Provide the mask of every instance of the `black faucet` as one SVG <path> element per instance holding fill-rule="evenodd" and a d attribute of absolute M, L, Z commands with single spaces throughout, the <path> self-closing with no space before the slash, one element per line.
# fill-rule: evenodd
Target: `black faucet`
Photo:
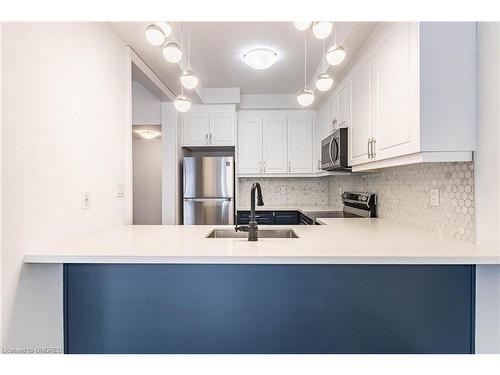
<path fill-rule="evenodd" d="M 258 241 L 258 227 L 255 216 L 255 190 L 257 190 L 257 205 L 262 206 L 264 205 L 261 188 L 260 184 L 257 182 L 252 185 L 251 190 L 251 211 L 249 225 L 247 226 L 236 226 L 235 229 L 237 231 L 241 231 L 248 232 L 248 241 Z"/>

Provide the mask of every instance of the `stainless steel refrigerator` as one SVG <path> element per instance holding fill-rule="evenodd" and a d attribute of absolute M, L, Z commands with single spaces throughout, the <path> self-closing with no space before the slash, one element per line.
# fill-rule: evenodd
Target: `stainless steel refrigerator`
<path fill-rule="evenodd" d="M 190 225 L 221 224 L 219 225 L 234 224 L 234 157 L 184 157 L 183 162 L 183 224 Z"/>

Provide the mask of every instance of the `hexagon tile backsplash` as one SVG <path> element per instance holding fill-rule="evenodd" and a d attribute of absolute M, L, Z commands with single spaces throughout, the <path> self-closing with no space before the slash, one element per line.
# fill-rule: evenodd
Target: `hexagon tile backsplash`
<path fill-rule="evenodd" d="M 378 216 L 389 220 L 472 242 L 475 241 L 474 174 L 473 163 L 425 163 L 384 169 L 378 172 L 316 178 L 260 178 L 256 179 L 244 178 L 239 179 L 240 205 L 247 206 L 251 183 L 257 180 L 262 184 L 265 204 L 270 206 L 289 205 L 328 205 L 336 209 L 342 209 L 340 193 L 344 191 L 363 191 L 376 193 L 378 198 Z M 430 206 L 430 191 L 433 187 L 439 189 L 439 206 Z"/>

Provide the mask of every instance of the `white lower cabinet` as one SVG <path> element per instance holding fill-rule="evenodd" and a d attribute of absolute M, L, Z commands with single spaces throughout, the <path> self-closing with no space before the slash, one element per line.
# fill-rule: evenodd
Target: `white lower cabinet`
<path fill-rule="evenodd" d="M 279 176 L 288 175 L 312 175 L 314 162 L 313 157 L 313 120 L 315 112 L 311 111 L 304 112 L 308 115 L 297 116 L 297 111 L 268 111 L 254 111 L 240 111 L 244 113 L 239 116 L 238 122 L 237 165 L 237 174 L 242 175 L 275 175 Z"/>
<path fill-rule="evenodd" d="M 313 173 L 312 134 L 312 119 L 305 118 L 307 119 L 288 119 L 288 173 Z"/>

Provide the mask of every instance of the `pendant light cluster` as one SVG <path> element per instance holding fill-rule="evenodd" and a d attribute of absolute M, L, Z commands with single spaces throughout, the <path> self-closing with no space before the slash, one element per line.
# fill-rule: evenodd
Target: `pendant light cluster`
<path fill-rule="evenodd" d="M 310 27 L 314 36 L 318 39 L 323 40 L 323 58 L 322 56 L 323 72 L 317 78 L 315 84 L 317 91 L 326 92 L 332 88 L 334 81 L 326 66 L 326 61 L 330 65 L 335 66 L 341 64 L 345 58 L 346 54 L 345 50 L 342 45 L 336 43 L 337 33 L 334 31 L 334 43 L 326 50 L 325 45 L 325 41 L 331 34 L 334 30 L 334 24 L 329 21 L 317 21 L 315 22 L 294 22 L 295 27 L 300 31 L 304 31 L 304 88 L 297 95 L 297 100 L 300 105 L 304 107 L 310 106 L 314 101 L 315 96 L 313 91 L 307 87 L 307 31 Z"/>
<path fill-rule="evenodd" d="M 181 63 L 182 67 L 182 73 L 180 77 L 181 88 L 181 92 L 174 100 L 174 107 L 180 112 L 187 112 L 191 107 L 191 100 L 184 93 L 184 89 L 192 90 L 196 88 L 199 82 L 197 74 L 192 70 L 190 62 L 191 55 L 190 50 L 190 30 L 188 30 L 187 45 L 187 65 L 185 64 L 186 58 L 183 50 L 184 42 L 184 24 L 181 22 L 181 44 L 172 39 L 167 41 L 173 30 L 171 25 L 166 22 L 157 22 L 148 26 L 145 31 L 145 36 L 148 42 L 154 46 L 161 46 L 163 55 L 166 61 L 174 64 Z"/>

